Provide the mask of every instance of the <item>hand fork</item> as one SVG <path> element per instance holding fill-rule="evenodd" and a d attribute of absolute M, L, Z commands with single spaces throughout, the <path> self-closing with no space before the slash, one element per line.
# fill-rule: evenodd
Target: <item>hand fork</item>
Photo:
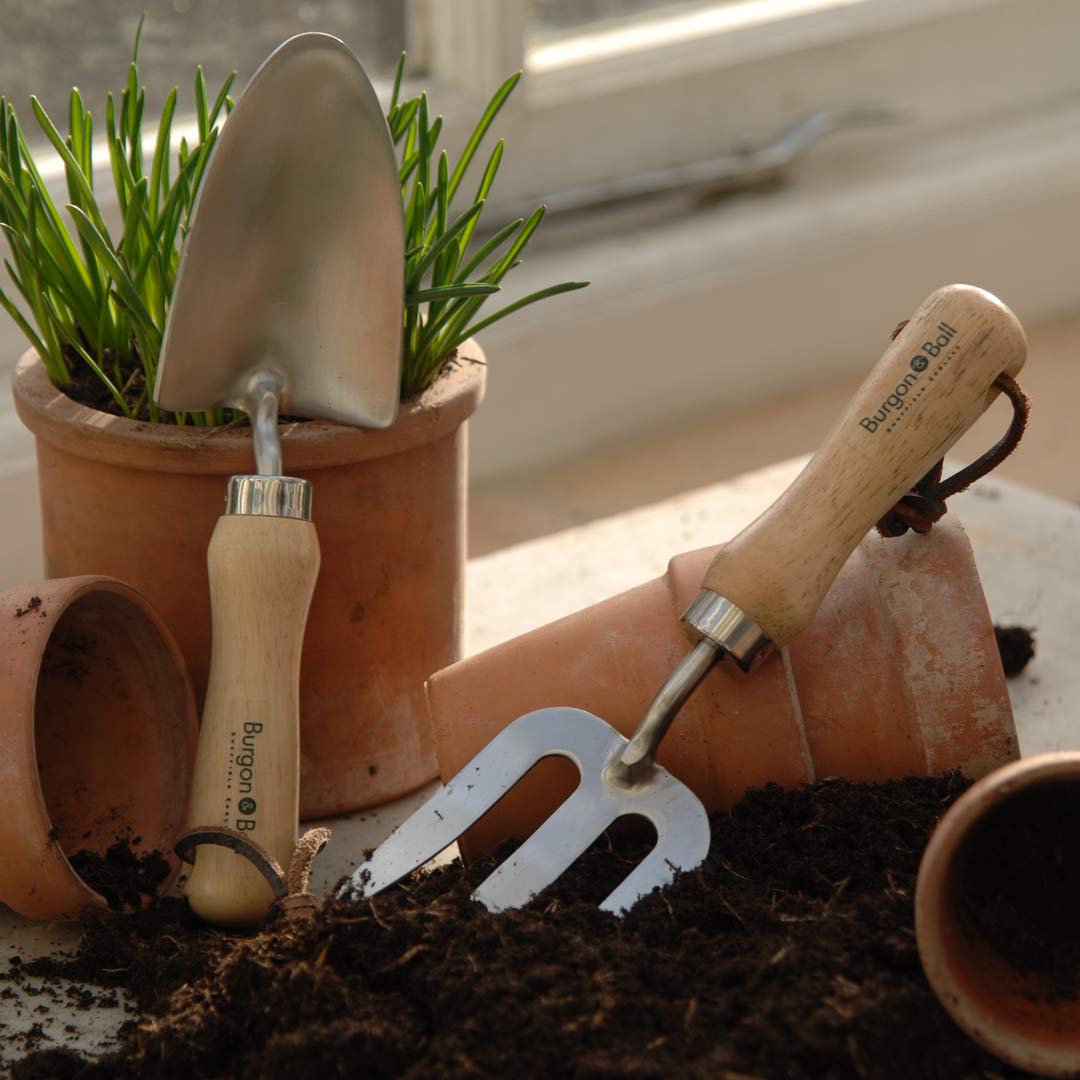
<path fill-rule="evenodd" d="M 702 591 L 682 617 L 696 644 L 659 690 L 630 740 L 594 714 L 571 708 L 543 708 L 517 718 L 403 824 L 354 873 L 341 894 L 374 895 L 416 869 L 454 842 L 545 756 L 562 756 L 576 763 L 582 779 L 573 794 L 472 894 L 492 911 L 523 905 L 565 871 L 612 821 L 631 813 L 651 820 L 658 838 L 654 849 L 599 906 L 619 914 L 649 892 L 702 863 L 708 852 L 710 832 L 704 807 L 690 789 L 655 762 L 656 750 L 685 700 L 717 659 L 729 658 L 742 672 L 750 672 L 771 650 L 788 642 L 809 623 L 841 567 L 870 528 L 938 461 L 996 397 L 999 374 L 1015 375 L 1024 364 L 1027 344 L 1017 318 L 994 297 L 976 288 L 956 285 L 932 293 L 886 351 L 811 460 L 778 501 L 718 552 L 705 575 Z"/>

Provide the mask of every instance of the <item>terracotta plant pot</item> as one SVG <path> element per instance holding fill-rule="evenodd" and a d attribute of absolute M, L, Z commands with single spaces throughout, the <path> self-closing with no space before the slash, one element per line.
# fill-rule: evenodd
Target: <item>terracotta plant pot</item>
<path fill-rule="evenodd" d="M 928 980 L 947 1011 L 972 1038 L 1006 1061 L 1042 1076 L 1080 1076 L 1080 1002 L 1076 990 L 1077 912 L 1080 908 L 1080 752 L 1057 752 L 1032 757 L 999 769 L 972 786 L 943 817 L 924 852 L 917 883 L 915 908 L 918 949 Z"/>
<path fill-rule="evenodd" d="M 159 850 L 176 870 L 173 844 L 184 828 L 198 731 L 194 697 L 180 650 L 165 625 L 143 597 L 121 582 L 94 575 L 23 585 L 0 593 L 0 819 L 4 824 L 0 846 L 0 900 L 25 917 L 54 920 L 76 917 L 83 908 L 106 903 L 74 870 L 67 857 L 83 849 L 102 854 L 119 839 L 128 839 L 135 852 Z"/>
<path fill-rule="evenodd" d="M 307 819 L 383 802 L 411 791 L 436 776 L 436 763 L 424 710 L 423 681 L 431 672 L 456 661 L 461 654 L 465 548 L 466 420 L 483 398 L 484 370 L 480 349 L 468 342 L 461 361 L 422 397 L 404 405 L 396 423 L 383 431 L 361 430 L 319 420 L 281 425 L 285 470 L 314 482 L 314 518 L 323 559 L 305 634 L 301 679 L 301 816 Z M 254 471 L 249 430 L 187 429 L 129 421 L 80 406 L 53 387 L 35 353 L 21 359 L 13 379 L 16 410 L 36 437 L 46 576 L 99 573 L 123 578 L 147 596 L 177 636 L 201 704 L 208 676 L 211 626 L 206 549 L 223 506 L 227 476 Z"/>
<path fill-rule="evenodd" d="M 966 535 L 951 513 L 928 535 L 884 540 L 875 533 L 865 538 L 846 563 L 809 628 L 747 676 L 727 664 L 716 664 L 684 705 L 660 749 L 659 762 L 693 789 L 709 810 L 730 807 L 746 789 L 774 781 L 786 787 L 833 775 L 864 781 L 959 770 L 976 777 L 1018 756 L 1010 703 L 991 622 Z M 675 556 L 666 575 L 454 665 L 429 680 L 428 697 L 441 775 L 448 779 L 513 718 L 543 706 L 573 706 L 595 713 L 629 737 L 657 689 L 691 647 L 678 618 L 695 596 L 716 547 Z M 470 855 L 531 832 L 576 785 L 577 770 L 563 759 L 545 759 L 464 838 L 462 850 Z"/>

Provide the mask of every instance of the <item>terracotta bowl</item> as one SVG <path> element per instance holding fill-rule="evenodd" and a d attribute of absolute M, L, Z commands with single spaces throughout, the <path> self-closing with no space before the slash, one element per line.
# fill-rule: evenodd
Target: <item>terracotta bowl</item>
<path fill-rule="evenodd" d="M 106 900 L 77 875 L 68 858 L 81 850 L 102 854 L 117 840 L 127 840 L 136 854 L 159 850 L 173 870 L 160 887 L 166 888 L 178 865 L 171 849 L 184 824 L 193 770 L 198 724 L 194 696 L 182 656 L 167 627 L 140 594 L 120 581 L 100 576 L 81 576 L 19 586 L 0 593 L 0 821 L 0 900 L 25 917 L 51 920 L 72 918 L 89 905 L 105 906 Z"/>
<path fill-rule="evenodd" d="M 1000 768 L 973 785 L 940 820 L 921 862 L 915 897 L 916 931 L 920 957 L 930 984 L 949 1014 L 972 1038 L 1008 1062 L 1042 1076 L 1080 1077 L 1080 1005 L 1068 954 L 1058 955 L 1066 939 L 1074 946 L 1080 938 L 1073 930 L 1080 898 L 1080 752 L 1059 752 L 1035 756 Z"/>

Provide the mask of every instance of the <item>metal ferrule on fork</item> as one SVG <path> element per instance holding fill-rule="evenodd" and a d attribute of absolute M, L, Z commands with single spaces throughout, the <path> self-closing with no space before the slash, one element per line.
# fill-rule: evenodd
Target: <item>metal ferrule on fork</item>
<path fill-rule="evenodd" d="M 653 766 L 657 749 L 683 704 L 718 658 L 729 655 L 743 671 L 751 671 L 772 650 L 772 643 L 760 628 L 738 607 L 712 590 L 703 589 L 681 618 L 698 640 L 694 648 L 679 664 L 661 687 L 648 707 L 633 736 L 611 769 L 610 775 L 615 782 L 631 785 L 641 780 Z"/>
<path fill-rule="evenodd" d="M 681 618 L 693 639 L 706 638 L 729 655 L 744 672 L 750 672 L 766 657 L 773 647 L 771 641 L 760 627 L 738 607 L 726 598 L 709 589 L 702 589 Z"/>

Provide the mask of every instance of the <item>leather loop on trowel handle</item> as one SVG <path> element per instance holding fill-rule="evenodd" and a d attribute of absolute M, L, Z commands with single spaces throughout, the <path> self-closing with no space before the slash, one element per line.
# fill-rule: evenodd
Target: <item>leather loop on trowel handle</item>
<path fill-rule="evenodd" d="M 299 787 L 299 671 L 304 629 L 320 561 L 316 530 L 310 522 L 278 517 L 237 514 L 219 518 L 208 552 L 213 618 L 213 650 L 188 821 L 202 825 L 222 825 L 248 836 L 273 856 L 281 866 L 288 866 L 297 839 Z M 184 890 L 195 913 L 209 922 L 231 926 L 254 925 L 263 919 L 275 896 L 264 878 L 243 856 L 219 846 L 201 845 Z"/>
<path fill-rule="evenodd" d="M 999 394 L 993 382 L 1002 371 L 1015 376 L 1026 358 L 1026 339 L 1017 318 L 995 297 L 975 287 L 954 284 L 931 294 L 882 356 L 810 461 L 785 493 L 765 512 L 719 551 L 706 573 L 703 585 L 739 606 L 777 646 L 788 641 L 808 624 L 843 564 L 863 536 L 961 436 Z"/>

